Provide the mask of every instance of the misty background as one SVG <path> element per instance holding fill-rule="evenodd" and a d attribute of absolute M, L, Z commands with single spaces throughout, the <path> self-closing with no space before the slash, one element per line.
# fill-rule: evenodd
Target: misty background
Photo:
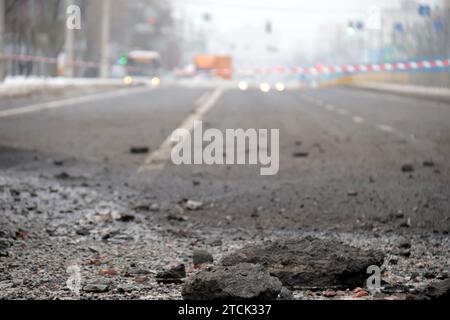
<path fill-rule="evenodd" d="M 81 30 L 75 30 L 74 60 L 99 62 L 104 54 L 111 65 L 117 64 L 121 56 L 133 50 L 153 50 L 161 55 L 161 66 L 166 72 L 191 65 L 196 54 L 228 54 L 233 57 L 234 68 L 285 66 L 331 65 L 401 61 L 450 57 L 449 34 L 449 14 L 450 0 L 340 0 L 295 1 L 291 0 L 230 0 L 132 0 L 75 0 L 71 2 L 81 7 Z M 4 53 L 11 55 L 26 55 L 55 58 L 63 61 L 65 52 L 65 25 L 67 0 L 5 0 L 5 10 Z M 7 62 L 6 75 L 37 75 L 50 76 L 58 74 L 58 64 L 32 61 L 18 61 L 13 59 Z M 76 67 L 75 76 L 94 77 L 99 75 L 98 68 Z M 109 20 L 107 48 L 102 48 L 101 21 L 106 15 Z M 104 1 L 111 2 L 106 13 L 104 7 Z"/>

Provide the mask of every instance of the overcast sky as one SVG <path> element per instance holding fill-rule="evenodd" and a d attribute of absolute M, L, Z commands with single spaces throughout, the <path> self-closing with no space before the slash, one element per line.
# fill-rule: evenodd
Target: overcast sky
<path fill-rule="evenodd" d="M 182 9 L 185 15 L 199 28 L 211 30 L 212 43 L 220 43 L 226 41 L 230 43 L 240 43 L 247 40 L 242 37 L 249 37 L 244 30 L 250 30 L 253 35 L 253 40 L 257 42 L 259 38 L 264 37 L 264 26 L 267 20 L 272 22 L 274 32 L 272 38 L 280 48 L 294 48 L 297 43 L 300 50 L 309 54 L 313 54 L 317 45 L 317 41 L 320 37 L 320 32 L 327 32 L 322 28 L 326 25 L 331 26 L 340 23 L 344 24 L 351 20 L 365 20 L 373 7 L 386 8 L 399 6 L 401 0 L 258 0 L 173 0 L 176 5 L 177 9 Z M 441 4 L 441 0 L 420 0 L 419 3 Z M 202 17 L 208 12 L 212 18 L 210 22 L 205 23 Z M 218 47 L 213 44 L 213 50 Z"/>

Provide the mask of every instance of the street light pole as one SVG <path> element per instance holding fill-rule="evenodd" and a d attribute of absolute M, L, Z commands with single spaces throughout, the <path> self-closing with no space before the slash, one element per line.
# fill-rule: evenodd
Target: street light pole
<path fill-rule="evenodd" d="M 66 25 L 65 28 L 65 55 L 64 72 L 64 76 L 70 78 L 74 77 L 74 67 L 73 63 L 74 59 L 74 31 L 73 29 Z M 74 4 L 74 0 L 66 0 L 66 9 L 73 5 Z"/>
<path fill-rule="evenodd" d="M 102 12 L 101 33 L 101 59 L 100 78 L 107 78 L 109 75 L 109 46 L 110 19 L 110 0 L 102 0 L 102 9 L 101 7 Z"/>
<path fill-rule="evenodd" d="M 445 0 L 444 3 L 444 15 L 445 21 L 446 21 L 444 26 L 445 38 L 445 51 L 446 49 L 445 55 L 447 55 L 447 59 L 450 54 L 450 21 L 449 23 L 450 15 L 450 0 Z"/>
<path fill-rule="evenodd" d="M 444 58 L 449 58 L 450 54 L 450 4 L 450 0 L 444 0 L 443 6 L 444 8 L 444 19 L 445 23 L 444 28 L 444 37 L 445 35 L 444 46 L 445 50 L 444 54 Z M 445 74 L 445 84 L 447 88 L 450 88 L 450 73 L 448 70 Z"/>
<path fill-rule="evenodd" d="M 5 0 L 0 0 L 0 55 L 1 57 L 4 53 L 4 49 L 5 45 L 4 44 L 5 24 Z M 3 81 L 6 75 L 6 60 L 5 60 L 0 57 L 0 81 Z"/>

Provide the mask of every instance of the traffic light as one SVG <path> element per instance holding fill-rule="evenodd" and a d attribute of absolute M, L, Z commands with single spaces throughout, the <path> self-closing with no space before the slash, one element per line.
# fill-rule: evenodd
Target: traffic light
<path fill-rule="evenodd" d="M 404 32 L 404 28 L 402 23 L 400 22 L 396 22 L 394 25 L 394 30 L 401 33 Z"/>
<path fill-rule="evenodd" d="M 354 26 L 353 22 L 349 22 L 348 26 L 347 27 L 346 32 L 348 36 L 354 36 L 356 34 L 356 30 Z"/>
<path fill-rule="evenodd" d="M 346 29 L 346 32 L 348 36 L 354 36 L 359 32 L 363 32 L 365 28 L 365 25 L 363 21 L 349 21 L 348 25 Z"/>
<path fill-rule="evenodd" d="M 126 54 L 121 54 L 119 60 L 119 64 L 123 66 L 126 66 L 128 63 L 128 58 Z"/>
<path fill-rule="evenodd" d="M 428 17 L 431 16 L 431 7 L 428 5 L 419 5 L 418 10 L 419 15 L 424 17 Z"/>
<path fill-rule="evenodd" d="M 356 24 L 356 29 L 359 31 L 363 31 L 365 27 L 364 22 L 361 21 L 357 21 Z"/>
<path fill-rule="evenodd" d="M 266 24 L 266 28 L 265 26 L 266 32 L 267 34 L 271 34 L 273 30 L 272 23 L 271 21 L 267 21 Z"/>
<path fill-rule="evenodd" d="M 440 33 L 443 32 L 444 32 L 444 24 L 443 22 L 439 20 L 435 20 L 434 22 L 433 20 L 433 27 L 435 31 Z"/>
<path fill-rule="evenodd" d="M 205 13 L 203 16 L 203 20 L 207 22 L 211 21 L 212 19 L 212 15 L 209 13 Z"/>

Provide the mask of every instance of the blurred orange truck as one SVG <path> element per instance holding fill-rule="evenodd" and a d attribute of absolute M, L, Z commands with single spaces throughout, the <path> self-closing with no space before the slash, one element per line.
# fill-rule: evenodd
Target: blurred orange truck
<path fill-rule="evenodd" d="M 227 55 L 197 55 L 194 59 L 195 67 L 196 65 L 197 70 L 202 71 L 209 71 L 222 78 L 227 79 L 232 79 L 232 58 Z"/>

